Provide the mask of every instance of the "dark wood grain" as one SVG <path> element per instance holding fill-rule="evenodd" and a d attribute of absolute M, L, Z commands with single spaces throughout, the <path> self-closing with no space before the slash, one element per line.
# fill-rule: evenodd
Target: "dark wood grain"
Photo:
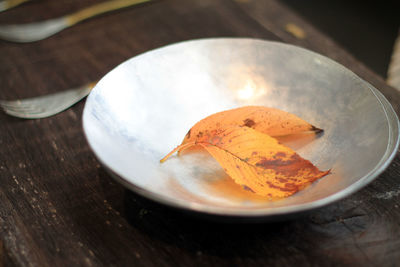
<path fill-rule="evenodd" d="M 0 114 L 0 258 L 5 265 L 28 266 L 312 266 L 398 266 L 400 259 L 400 160 L 399 155 L 384 173 L 367 187 L 348 198 L 299 218 L 279 223 L 239 224 L 219 223 L 188 215 L 145 199 L 125 189 L 111 178 L 95 159 L 86 142 L 81 128 L 81 116 L 84 103 L 81 102 L 65 112 L 47 119 L 25 121 Z M 183 1 L 158 1 L 104 15 L 80 24 L 43 41 L 29 44 L 17 44 L 0 41 L 0 100 L 26 97 L 64 90 L 99 78 L 123 61 L 142 52 L 171 43 L 196 38 L 227 36 L 240 36 L 282 41 L 302 46 L 326 55 L 344 64 L 383 92 L 395 109 L 399 112 L 400 95 L 380 78 L 312 26 L 276 1 L 245 1 L 213 0 Z M 53 17 L 99 2 L 94 0 L 43 0 L 33 2 L 0 14 L 0 23 L 20 23 Z M 304 29 L 307 35 L 306 39 L 298 39 L 284 30 L 288 21 Z"/>

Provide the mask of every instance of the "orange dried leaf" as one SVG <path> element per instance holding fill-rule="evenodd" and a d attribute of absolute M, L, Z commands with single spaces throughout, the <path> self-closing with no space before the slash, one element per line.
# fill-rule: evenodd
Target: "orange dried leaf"
<path fill-rule="evenodd" d="M 281 136 L 303 132 L 310 131 L 317 132 L 321 132 L 322 130 L 312 125 L 295 115 L 278 109 L 259 106 L 246 106 L 216 113 L 209 116 L 196 123 L 187 133 L 182 143 L 183 144 L 187 142 L 194 141 L 203 135 L 205 131 L 211 131 L 215 129 L 224 128 L 231 126 L 246 126 L 271 136 Z"/>
<path fill-rule="evenodd" d="M 273 199 L 277 199 L 289 196 L 295 193 L 314 181 L 326 175 L 330 171 L 321 171 L 310 162 L 302 158 L 291 149 L 281 144 L 275 139 L 267 135 L 247 127 L 239 127 L 237 126 L 203 131 L 203 135 L 194 141 L 187 142 L 177 147 L 161 161 L 164 161 L 177 150 L 184 149 L 195 145 L 199 145 L 205 148 L 219 163 L 224 169 L 227 174 L 237 183 L 246 189 L 267 197 Z"/>

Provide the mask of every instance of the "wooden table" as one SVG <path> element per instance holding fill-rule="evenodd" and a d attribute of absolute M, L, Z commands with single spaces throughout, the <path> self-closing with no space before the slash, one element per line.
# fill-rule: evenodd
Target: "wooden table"
<path fill-rule="evenodd" d="M 398 155 L 388 169 L 372 183 L 357 193 L 343 200 L 291 221 L 259 224 L 227 224 L 211 222 L 186 215 L 145 199 L 125 189 L 113 180 L 100 165 L 89 148 L 82 131 L 81 118 L 84 101 L 69 110 L 51 118 L 36 120 L 20 120 L 0 113 L 0 262 L 7 266 L 272 266 L 400 266 L 400 159 Z M 380 78 L 329 39 L 277 1 L 243 0 L 165 0 L 145 4 L 104 15 L 80 24 L 44 41 L 27 44 L 17 44 L 0 41 L 0 99 L 13 99 L 33 96 L 65 90 L 100 78 L 121 62 L 145 51 L 175 42 L 202 37 L 237 36 L 277 40 L 302 46 L 326 55 L 342 63 L 380 90 L 389 100 L 399 114 L 400 108 L 400 95 Z M 66 14 L 100 1 L 92 0 L 43 0 L 30 3 L 0 14 L 0 23 L 17 23 L 37 21 Z M 299 33 L 287 30 L 288 22 L 297 26 L 306 34 L 302 39 Z"/>

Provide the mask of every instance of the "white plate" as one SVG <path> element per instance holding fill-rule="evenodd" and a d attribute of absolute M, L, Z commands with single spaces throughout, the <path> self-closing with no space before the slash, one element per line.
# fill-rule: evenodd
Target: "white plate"
<path fill-rule="evenodd" d="M 187 41 L 167 46 L 142 54 L 124 62 L 109 73 L 97 84 L 87 99 L 83 116 L 83 128 L 90 146 L 99 160 L 115 178 L 130 189 L 146 197 L 171 206 L 199 213 L 233 217 L 270 219 L 313 209 L 336 201 L 360 189 L 379 175 L 394 157 L 399 143 L 399 122 L 390 104 L 378 91 L 344 67 L 325 57 L 295 46 L 255 39 L 228 38 Z M 197 121 L 215 112 L 246 105 L 260 105 L 277 108 L 296 114 L 312 124 L 325 130 L 324 135 L 314 140 L 292 143 L 300 155 L 310 160 L 322 170 L 332 169 L 332 174 L 326 176 L 299 193 L 280 201 L 270 202 L 243 189 L 231 180 L 213 158 L 204 154 L 193 154 L 180 157 L 174 156 L 161 165 L 159 160 L 181 142 L 186 133 Z"/>

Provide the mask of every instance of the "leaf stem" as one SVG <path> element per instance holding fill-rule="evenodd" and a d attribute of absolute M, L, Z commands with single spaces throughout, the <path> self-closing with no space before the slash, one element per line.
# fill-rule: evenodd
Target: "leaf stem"
<path fill-rule="evenodd" d="M 186 143 L 182 145 L 180 145 L 175 148 L 164 157 L 160 160 L 160 164 L 161 163 L 165 162 L 168 158 L 178 150 L 183 150 L 187 148 L 196 144 L 196 142 L 190 142 Z"/>

